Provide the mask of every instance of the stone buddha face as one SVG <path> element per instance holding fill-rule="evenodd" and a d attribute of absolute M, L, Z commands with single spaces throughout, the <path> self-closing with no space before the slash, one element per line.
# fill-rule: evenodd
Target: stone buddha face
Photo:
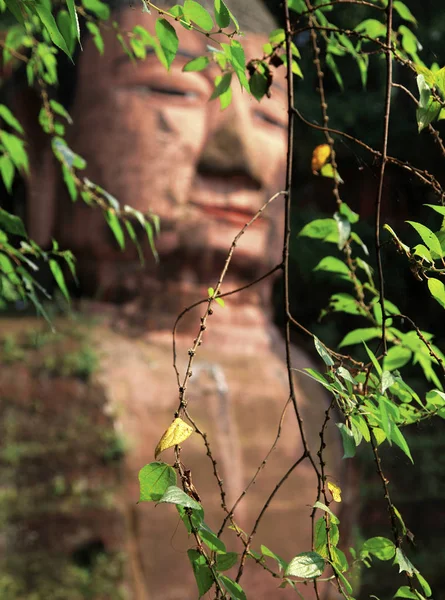
<path fill-rule="evenodd" d="M 150 211 L 160 217 L 161 232 L 155 243 L 161 259 L 158 268 L 146 245 L 147 264 L 144 272 L 148 276 L 206 283 L 213 281 L 234 237 L 258 210 L 269 196 L 279 190 L 283 183 L 287 118 L 284 68 L 276 70 L 270 96 L 259 102 L 242 90 L 237 81 L 232 85 L 233 95 L 231 106 L 222 112 L 218 100 L 209 102 L 215 76 L 221 72 L 216 64 L 201 72 L 184 73 L 182 68 L 190 59 L 207 53 L 208 38 L 175 24 L 179 40 L 178 54 L 168 73 L 152 52 L 144 61 L 132 62 L 125 56 L 113 30 L 104 32 L 105 53 L 100 57 L 91 39 L 87 39 L 78 61 L 76 92 L 71 109 L 74 125 L 69 140 L 70 146 L 88 161 L 87 176 L 119 199 L 122 206 L 128 204 L 144 212 Z M 80 279 L 86 292 L 96 294 L 105 299 L 130 296 L 140 284 L 141 272 L 135 248 L 129 242 L 124 253 L 119 250 L 100 211 L 91 209 L 81 202 L 59 201 L 60 197 L 66 197 L 63 182 L 59 182 L 57 211 L 54 236 L 62 246 L 73 250 L 78 260 Z M 233 265 L 238 280 L 264 272 L 271 260 L 270 246 L 276 233 L 273 215 L 279 212 L 279 198 L 276 208 L 254 224 L 240 242 Z M 116 16 L 123 31 L 131 31 L 135 25 L 141 25 L 153 33 L 156 16 L 126 7 Z M 248 33 L 242 40 L 247 59 L 262 56 L 266 35 Z M 141 242 L 146 234 L 141 231 Z"/>

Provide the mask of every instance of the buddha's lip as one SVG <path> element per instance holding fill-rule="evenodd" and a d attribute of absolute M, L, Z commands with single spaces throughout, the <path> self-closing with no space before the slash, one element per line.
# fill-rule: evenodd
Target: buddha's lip
<path fill-rule="evenodd" d="M 229 222 L 240 226 L 241 227 L 248 223 L 257 213 L 257 211 L 241 207 L 227 206 L 218 206 L 192 201 L 189 203 L 197 207 L 208 215 L 225 222 Z M 264 220 L 262 220 L 263 224 Z"/>

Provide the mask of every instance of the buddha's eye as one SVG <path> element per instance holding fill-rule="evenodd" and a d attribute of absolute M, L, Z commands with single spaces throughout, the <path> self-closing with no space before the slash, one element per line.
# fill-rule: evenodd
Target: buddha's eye
<path fill-rule="evenodd" d="M 268 124 L 282 129 L 286 129 L 288 124 L 278 117 L 275 117 L 273 114 L 260 111 L 255 111 L 255 117 Z"/>
<path fill-rule="evenodd" d="M 179 87 L 167 86 L 145 85 L 138 85 L 132 86 L 133 90 L 139 93 L 149 95 L 158 95 L 174 97 L 178 99 L 185 99 L 188 101 L 192 101 L 196 100 L 200 95 L 196 92 L 191 90 L 183 89 Z"/>

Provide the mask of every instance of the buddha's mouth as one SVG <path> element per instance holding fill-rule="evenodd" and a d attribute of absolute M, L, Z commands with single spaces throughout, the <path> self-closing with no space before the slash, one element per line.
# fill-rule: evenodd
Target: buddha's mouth
<path fill-rule="evenodd" d="M 229 223 L 240 227 L 240 229 L 245 225 L 250 222 L 257 213 L 252 210 L 238 207 L 230 206 L 221 207 L 194 201 L 191 201 L 190 204 L 199 208 L 204 213 L 210 217 L 223 223 Z M 260 224 L 260 226 L 265 226 L 266 222 L 264 218 L 258 218 L 254 225 Z"/>

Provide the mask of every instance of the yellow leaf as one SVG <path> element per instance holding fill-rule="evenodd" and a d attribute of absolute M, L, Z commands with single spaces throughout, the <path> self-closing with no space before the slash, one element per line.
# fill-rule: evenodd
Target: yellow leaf
<path fill-rule="evenodd" d="M 334 501 L 337 502 L 341 502 L 341 488 L 335 484 L 331 482 L 328 482 L 328 488 L 332 495 Z"/>
<path fill-rule="evenodd" d="M 176 418 L 162 436 L 155 450 L 155 459 L 157 459 L 160 453 L 167 449 L 180 444 L 188 438 L 193 432 L 193 428 L 180 418 Z"/>
<path fill-rule="evenodd" d="M 315 173 L 321 169 L 326 163 L 330 156 L 331 150 L 330 146 L 327 144 L 323 144 L 316 147 L 313 151 L 311 163 L 311 167 L 313 172 Z"/>

